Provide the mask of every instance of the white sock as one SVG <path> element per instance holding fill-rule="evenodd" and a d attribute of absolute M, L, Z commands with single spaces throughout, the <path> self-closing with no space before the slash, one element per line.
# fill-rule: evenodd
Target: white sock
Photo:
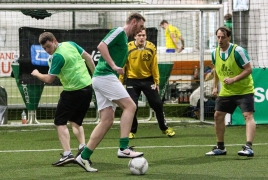
<path fill-rule="evenodd" d="M 80 150 L 82 148 L 86 145 L 84 144 L 80 144 L 79 147 Z"/>
<path fill-rule="evenodd" d="M 72 153 L 70 152 L 72 151 L 65 151 L 63 155 L 66 156 Z"/>

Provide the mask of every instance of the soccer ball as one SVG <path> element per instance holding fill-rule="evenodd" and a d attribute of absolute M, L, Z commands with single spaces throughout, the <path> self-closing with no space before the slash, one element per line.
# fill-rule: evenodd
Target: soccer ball
<path fill-rule="evenodd" d="M 142 175 L 146 173 L 148 169 L 148 164 L 147 160 L 143 157 L 136 157 L 138 158 L 134 158 L 129 161 L 128 166 L 129 168 L 131 173 L 135 175 Z"/>

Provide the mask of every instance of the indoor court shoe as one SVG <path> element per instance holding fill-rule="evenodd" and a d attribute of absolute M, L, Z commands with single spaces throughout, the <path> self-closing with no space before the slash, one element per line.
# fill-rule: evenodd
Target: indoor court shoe
<path fill-rule="evenodd" d="M 166 136 L 172 137 L 176 134 L 175 133 L 172 128 L 168 127 L 168 129 L 164 131 L 162 131 L 162 133 L 168 135 Z"/>
<path fill-rule="evenodd" d="M 142 152 L 135 152 L 133 148 L 131 147 L 127 147 L 127 149 L 123 150 L 118 149 L 118 154 L 117 152 L 118 158 L 134 158 L 143 156 L 145 154 Z"/>
<path fill-rule="evenodd" d="M 242 156 L 253 157 L 254 155 L 254 153 L 251 147 L 246 145 L 244 145 L 243 147 L 242 145 L 242 150 L 240 151 L 238 151 L 238 155 Z"/>
<path fill-rule="evenodd" d="M 81 157 L 81 153 L 76 159 L 77 164 L 78 164 L 88 172 L 97 172 L 98 170 L 92 167 L 91 168 L 92 162 L 88 159 L 84 159 Z"/>
<path fill-rule="evenodd" d="M 72 153 L 68 154 L 70 155 L 64 156 L 62 153 L 61 156 L 62 156 L 59 161 L 56 162 L 51 165 L 55 166 L 62 166 L 66 164 L 71 163 L 75 161 L 75 159 Z"/>
<path fill-rule="evenodd" d="M 78 151 L 75 157 L 76 158 L 81 154 L 84 149 L 84 145 L 82 148 L 78 149 Z"/>
<path fill-rule="evenodd" d="M 135 133 L 130 132 L 129 135 L 129 139 L 134 139 L 135 137 Z"/>
<path fill-rule="evenodd" d="M 227 153 L 226 148 L 224 148 L 224 150 L 219 149 L 218 146 L 214 146 L 212 150 L 213 151 L 211 151 L 207 153 L 206 152 L 206 156 L 211 156 L 222 155 L 226 155 Z"/>

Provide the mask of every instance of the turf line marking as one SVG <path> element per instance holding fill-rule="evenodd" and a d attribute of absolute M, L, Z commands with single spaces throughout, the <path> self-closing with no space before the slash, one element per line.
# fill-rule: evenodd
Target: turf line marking
<path fill-rule="evenodd" d="M 189 145 L 171 146 L 138 146 L 134 148 L 136 149 L 149 148 L 153 149 L 154 148 L 180 148 L 197 147 L 211 147 L 215 146 L 215 144 L 213 145 Z M 42 150 L 0 150 L 0 153 L 6 153 L 23 152 L 41 152 L 58 151 L 62 151 L 62 149 L 44 149 Z M 97 150 L 116 149 L 118 149 L 118 147 L 117 147 L 100 147 L 98 148 L 95 149 Z M 228 147 L 239 146 L 245 145 L 243 144 L 231 144 L 227 145 L 224 146 Z M 257 143 L 253 145 L 256 146 L 264 146 L 268 145 L 268 143 Z M 70 150 L 77 150 L 77 148 L 73 148 Z"/>

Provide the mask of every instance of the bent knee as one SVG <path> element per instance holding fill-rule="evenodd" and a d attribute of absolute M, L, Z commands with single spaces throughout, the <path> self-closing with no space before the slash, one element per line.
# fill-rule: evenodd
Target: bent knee
<path fill-rule="evenodd" d="M 132 111 L 136 111 L 137 107 L 138 106 L 134 103 L 130 103 L 127 107 L 126 105 L 126 109 L 128 109 Z"/>
<path fill-rule="evenodd" d="M 217 110 L 214 114 L 214 120 L 219 122 L 224 120 L 225 116 L 227 113 L 218 111 Z"/>
<path fill-rule="evenodd" d="M 244 112 L 243 115 L 245 120 L 248 121 L 253 120 L 253 112 Z"/>

